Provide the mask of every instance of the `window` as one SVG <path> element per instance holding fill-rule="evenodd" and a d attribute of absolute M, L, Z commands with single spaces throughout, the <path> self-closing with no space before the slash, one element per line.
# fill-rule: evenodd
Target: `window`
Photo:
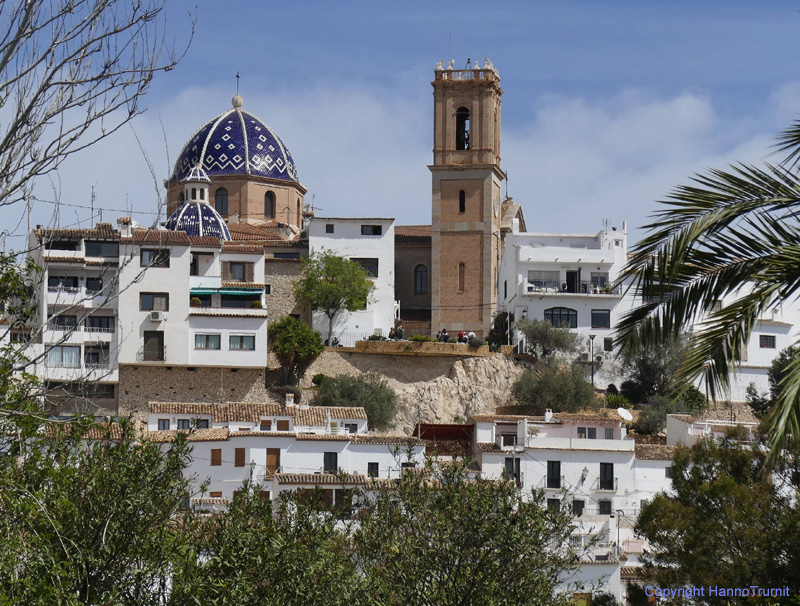
<path fill-rule="evenodd" d="M 80 368 L 80 360 L 81 350 L 80 346 L 52 346 L 47 352 L 47 366 L 55 368 Z"/>
<path fill-rule="evenodd" d="M 544 319 L 552 323 L 552 325 L 556 327 L 577 328 L 577 311 L 573 309 L 562 307 L 555 307 L 544 310 Z"/>
<path fill-rule="evenodd" d="M 573 500 L 572 511 L 574 515 L 579 517 L 583 515 L 584 508 L 585 506 L 585 502 L 581 500 Z"/>
<path fill-rule="evenodd" d="M 229 338 L 229 350 L 248 350 L 250 351 L 255 350 L 255 335 L 231 335 Z"/>
<path fill-rule="evenodd" d="M 222 462 L 222 449 L 211 449 L 211 466 L 221 466 Z"/>
<path fill-rule="evenodd" d="M 508 286 L 507 280 L 504 280 L 504 292 L 503 297 L 504 301 L 508 296 L 507 292 L 508 290 L 507 286 Z"/>
<path fill-rule="evenodd" d="M 559 283 L 560 275 L 559 271 L 528 270 L 528 282 L 530 286 L 540 290 L 548 288 L 557 289 L 559 288 Z"/>
<path fill-rule="evenodd" d="M 93 257 L 119 257 L 119 244 L 116 242 L 109 242 L 87 241 L 85 243 L 85 255 Z"/>
<path fill-rule="evenodd" d="M 45 250 L 67 250 L 74 251 L 79 249 L 79 241 L 76 240 L 72 241 L 63 241 L 54 240 L 45 243 Z"/>
<path fill-rule="evenodd" d="M 211 491 L 208 495 L 212 498 L 221 498 L 222 496 L 222 491 Z"/>
<path fill-rule="evenodd" d="M 217 350 L 221 349 L 220 342 L 220 334 L 195 334 L 195 349 L 204 349 Z"/>
<path fill-rule="evenodd" d="M 301 254 L 294 252 L 276 252 L 273 254 L 273 258 L 278 259 L 284 259 L 299 260 Z"/>
<path fill-rule="evenodd" d="M 191 423 L 190 419 L 178 419 L 177 424 L 177 429 L 182 430 L 189 430 L 191 427 Z"/>
<path fill-rule="evenodd" d="M 233 295 L 228 295 L 222 294 L 220 300 L 222 308 L 253 308 L 255 304 L 261 304 L 261 294 Z"/>
<path fill-rule="evenodd" d="M 228 193 L 227 189 L 223 188 L 218 188 L 215 193 L 215 208 L 219 214 L 224 215 L 228 215 Z"/>
<path fill-rule="evenodd" d="M 161 249 L 142 249 L 140 252 L 140 266 L 145 267 L 168 268 L 170 265 L 170 255 L 169 250 Z"/>
<path fill-rule="evenodd" d="M 245 281 L 245 263 L 231 262 L 229 266 L 230 268 L 230 279 L 234 281 Z"/>
<path fill-rule="evenodd" d="M 77 292 L 78 288 L 78 276 L 56 276 L 50 275 L 48 278 L 48 290 L 52 292 L 63 290 L 69 292 Z"/>
<path fill-rule="evenodd" d="M 604 340 L 604 351 L 609 352 L 613 351 L 613 338 L 611 337 L 605 337 Z"/>
<path fill-rule="evenodd" d="M 614 438 L 614 429 L 612 428 L 605 428 L 605 439 L 609 440 L 613 440 Z"/>
<path fill-rule="evenodd" d="M 379 267 L 377 258 L 352 258 L 351 260 L 359 264 L 366 272 L 368 277 L 374 278 L 378 277 L 379 273 Z"/>
<path fill-rule="evenodd" d="M 776 349 L 776 337 L 773 335 L 759 335 L 759 344 L 760 348 L 765 348 Z"/>
<path fill-rule="evenodd" d="M 521 462 L 519 458 L 511 457 L 505 457 L 505 475 L 508 479 L 512 479 L 519 484 L 521 474 L 520 473 L 520 466 Z"/>
<path fill-rule="evenodd" d="M 181 202 L 181 203 L 185 201 L 185 197 L 183 192 L 180 192 L 178 197 L 178 201 Z"/>
<path fill-rule="evenodd" d="M 459 263 L 458 268 L 458 292 L 465 292 L 465 263 Z"/>
<path fill-rule="evenodd" d="M 597 428 L 593 427 L 589 427 L 587 430 L 588 435 L 588 439 L 596 439 L 597 437 Z"/>
<path fill-rule="evenodd" d="M 50 329 L 59 330 L 65 330 L 77 328 L 77 316 L 73 315 L 57 315 L 49 319 L 48 324 Z"/>
<path fill-rule="evenodd" d="M 266 191 L 264 199 L 264 213 L 265 217 L 270 219 L 275 218 L 275 200 L 276 200 L 274 192 L 270 191 Z"/>
<path fill-rule="evenodd" d="M 271 286 L 270 284 L 266 284 L 265 286 L 264 284 L 264 293 L 267 295 L 271 294 Z"/>
<path fill-rule="evenodd" d="M 456 110 L 456 150 L 470 150 L 470 113 L 468 109 L 462 106 Z"/>
<path fill-rule="evenodd" d="M 145 311 L 169 311 L 169 297 L 168 293 L 140 293 L 140 310 Z"/>
<path fill-rule="evenodd" d="M 464 213 L 466 209 L 466 194 L 465 190 L 460 190 L 459 193 L 459 213 Z"/>
<path fill-rule="evenodd" d="M 162 431 L 171 429 L 170 428 L 170 420 L 168 419 L 158 419 L 158 430 Z"/>
<path fill-rule="evenodd" d="M 87 367 L 97 367 L 104 368 L 108 366 L 109 362 L 109 351 L 108 346 L 99 346 L 87 344 L 84 351 L 84 362 Z"/>
<path fill-rule="evenodd" d="M 276 424 L 277 426 L 277 431 L 283 432 L 287 432 L 290 430 L 289 427 L 289 420 L 278 420 Z"/>
<path fill-rule="evenodd" d="M 599 329 L 610 329 L 610 310 L 599 310 L 593 309 L 591 312 L 591 327 Z"/>
<path fill-rule="evenodd" d="M 586 439 L 587 435 L 587 428 L 585 427 L 578 427 L 577 430 L 577 437 L 580 439 Z"/>
<path fill-rule="evenodd" d="M 260 430 L 263 431 L 271 431 L 271 424 L 272 426 L 271 420 L 261 420 L 260 423 Z"/>
<path fill-rule="evenodd" d="M 581 535 L 571 535 L 569 538 L 569 545 L 571 549 L 580 550 L 583 546 L 583 541 Z M 577 515 L 582 515 L 580 514 L 574 514 Z"/>
<path fill-rule="evenodd" d="M 334 224 L 326 224 L 325 233 L 329 234 L 333 234 L 334 232 Z"/>
<path fill-rule="evenodd" d="M 235 464 L 234 462 L 235 467 L 245 467 L 245 448 L 235 448 Z"/>
<path fill-rule="evenodd" d="M 517 442 L 517 434 L 502 434 L 501 437 L 503 447 L 511 447 L 516 446 Z"/>
<path fill-rule="evenodd" d="M 426 265 L 416 265 L 414 272 L 414 290 L 415 294 L 427 294 L 428 290 L 428 271 Z"/>
<path fill-rule="evenodd" d="M 382 225 L 361 225 L 361 235 L 379 236 L 382 235 Z"/>
<path fill-rule="evenodd" d="M 561 488 L 561 466 L 560 461 L 547 461 L 547 488 L 553 489 L 557 489 Z"/>
<path fill-rule="evenodd" d="M 87 293 L 97 293 L 101 291 L 103 286 L 103 282 L 101 278 L 91 277 L 86 277 L 86 287 Z"/>
<path fill-rule="evenodd" d="M 205 188 L 200 188 L 199 192 L 200 196 L 200 200 L 205 200 Z"/>
<path fill-rule="evenodd" d="M 336 473 L 338 470 L 338 453 L 334 452 L 325 452 L 323 456 L 323 471 L 326 473 Z"/>
<path fill-rule="evenodd" d="M 208 429 L 209 427 L 209 420 L 207 419 L 195 419 L 194 422 L 197 429 Z"/>
<path fill-rule="evenodd" d="M 371 478 L 377 478 L 379 475 L 379 462 L 368 462 L 368 470 L 367 475 Z"/>
<path fill-rule="evenodd" d="M 554 498 L 548 498 L 547 501 L 547 509 L 550 510 L 558 510 L 560 507 L 560 499 Z"/>
<path fill-rule="evenodd" d="M 31 338 L 31 334 L 27 332 L 17 331 L 12 331 L 9 336 L 10 342 L 15 343 L 25 343 L 29 342 Z"/>
<path fill-rule="evenodd" d="M 670 479 L 671 479 L 672 475 L 671 470 L 671 466 L 669 466 L 665 468 L 665 478 Z"/>
<path fill-rule="evenodd" d="M 191 198 L 192 200 L 196 200 L 197 198 L 197 189 L 195 188 L 191 188 Z"/>
<path fill-rule="evenodd" d="M 599 511 L 599 515 L 611 515 L 612 511 L 612 500 L 598 500 Z"/>
<path fill-rule="evenodd" d="M 614 467 L 613 463 L 600 463 L 600 477 L 599 486 L 600 490 L 614 490 Z"/>
<path fill-rule="evenodd" d="M 358 426 L 354 423 L 345 423 L 344 426 L 345 431 L 350 434 L 356 434 Z"/>
<path fill-rule="evenodd" d="M 603 289 L 607 286 L 609 277 L 607 272 L 590 272 L 590 276 L 592 287 L 595 289 Z"/>
<path fill-rule="evenodd" d="M 192 300 L 195 299 L 199 300 L 199 307 L 212 307 L 212 296 L 209 294 L 191 294 L 190 292 L 189 298 L 190 302 L 190 306 L 198 306 L 196 304 L 192 305 Z"/>

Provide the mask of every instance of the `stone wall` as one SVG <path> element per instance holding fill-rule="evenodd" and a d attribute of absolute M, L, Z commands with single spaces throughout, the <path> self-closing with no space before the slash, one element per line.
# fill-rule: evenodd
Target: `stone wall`
<path fill-rule="evenodd" d="M 300 260 L 284 259 L 275 259 L 265 258 L 265 284 L 269 286 L 270 294 L 265 295 L 266 304 L 269 314 L 269 324 L 275 323 L 287 315 L 297 315 L 303 321 L 310 325 L 311 320 L 310 313 L 297 304 L 294 296 L 293 283 L 299 278 L 301 271 L 301 265 Z"/>

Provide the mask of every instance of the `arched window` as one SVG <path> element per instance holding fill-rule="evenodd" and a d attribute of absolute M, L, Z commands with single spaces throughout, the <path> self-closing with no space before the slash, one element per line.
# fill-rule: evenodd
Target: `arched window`
<path fill-rule="evenodd" d="M 565 327 L 574 329 L 577 328 L 577 311 L 571 308 L 559 307 L 554 307 L 544 310 L 544 319 L 556 327 Z"/>
<path fill-rule="evenodd" d="M 420 264 L 415 267 L 414 274 L 414 290 L 415 294 L 427 294 L 428 290 L 428 271 L 426 266 Z"/>
<path fill-rule="evenodd" d="M 466 150 L 470 149 L 470 113 L 468 109 L 462 106 L 456 110 L 456 150 Z"/>
<path fill-rule="evenodd" d="M 301 204 L 300 198 L 297 198 L 297 225 L 302 228 Z"/>
<path fill-rule="evenodd" d="M 228 191 L 224 188 L 218 188 L 215 193 L 215 207 L 218 213 L 222 215 L 228 215 Z"/>
<path fill-rule="evenodd" d="M 205 194 L 204 196 L 205 190 L 204 188 L 200 188 L 199 192 L 200 194 L 200 200 L 204 200 L 205 198 Z"/>
<path fill-rule="evenodd" d="M 458 268 L 458 292 L 465 292 L 465 263 L 459 263 Z"/>
<path fill-rule="evenodd" d="M 271 219 L 275 218 L 275 194 L 271 191 L 267 191 L 265 194 L 265 203 L 264 201 L 265 208 L 264 213 L 266 218 L 270 218 Z"/>
<path fill-rule="evenodd" d="M 464 213 L 466 209 L 466 194 L 465 190 L 460 190 L 459 193 L 459 211 L 460 213 Z"/>
<path fill-rule="evenodd" d="M 183 202 L 185 202 L 185 197 L 183 192 L 180 192 L 179 194 L 178 201 L 182 203 Z"/>
<path fill-rule="evenodd" d="M 192 188 L 191 191 L 191 198 L 192 200 L 196 200 L 197 198 L 197 190 L 196 188 Z"/>

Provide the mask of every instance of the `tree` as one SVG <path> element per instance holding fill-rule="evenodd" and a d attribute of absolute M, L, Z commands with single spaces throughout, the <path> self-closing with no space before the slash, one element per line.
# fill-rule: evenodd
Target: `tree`
<path fill-rule="evenodd" d="M 470 477 L 465 460 L 437 467 L 429 460 L 425 473 L 406 473 L 395 483 L 378 487 L 373 497 L 366 502 L 353 537 L 355 555 L 376 603 L 456 606 L 513 604 L 545 606 L 568 603 L 566 597 L 558 593 L 558 584 L 575 570 L 578 557 L 568 546 L 573 526 L 569 512 L 544 507 L 539 493 L 530 500 L 522 499 L 513 483 Z"/>
<path fill-rule="evenodd" d="M 369 592 L 351 554 L 346 530 L 337 528 L 339 521 L 336 517 L 319 514 L 313 496 L 307 504 L 298 493 L 283 493 L 276 502 L 263 498 L 257 485 L 247 483 L 234 497 L 227 511 L 214 516 L 195 518 L 190 533 L 192 540 L 191 547 L 181 565 L 177 567 L 173 603 L 253 605 L 278 604 L 296 605 L 319 604 L 347 606 L 362 603 Z"/>
<path fill-rule="evenodd" d="M 649 397 L 646 402 L 642 407 L 638 417 L 633 427 L 637 434 L 659 434 L 665 429 L 667 420 L 667 414 L 682 413 L 692 414 L 698 411 L 699 407 L 689 399 L 674 399 L 668 396 L 660 395 L 656 394 Z"/>
<path fill-rule="evenodd" d="M 659 343 L 692 327 L 696 328 L 676 379 L 686 385 L 702 374 L 712 396 L 723 393 L 728 386 L 733 365 L 741 360 L 758 319 L 782 303 L 794 300 L 800 289 L 800 265 L 796 262 L 800 245 L 800 228 L 797 213 L 800 202 L 800 178 L 797 173 L 797 161 L 800 156 L 800 121 L 779 136 L 779 150 L 787 155 L 781 162 L 760 167 L 743 164 L 694 176 L 692 185 L 678 187 L 670 195 L 647 228 L 651 231 L 636 247 L 619 281 L 630 281 L 645 303 L 627 314 L 618 327 L 618 337 L 623 343 L 638 335 L 648 343 Z M 790 363 L 770 423 L 772 430 L 771 449 L 775 459 L 788 435 L 800 436 L 800 356 Z M 719 308 L 719 301 L 726 301 L 725 307 Z"/>
<path fill-rule="evenodd" d="M 632 402 L 640 403 L 655 395 L 667 396 L 675 389 L 675 378 L 687 352 L 689 337 L 684 333 L 677 337 L 666 339 L 657 343 L 643 341 L 629 340 L 620 352 L 622 373 L 626 379 L 621 386 L 622 393 Z"/>
<path fill-rule="evenodd" d="M 586 378 L 582 369 L 575 365 L 566 366 L 546 365 L 527 370 L 517 379 L 512 388 L 512 394 L 517 404 L 523 409 L 519 412 L 535 415 L 543 415 L 548 408 L 558 412 L 573 412 L 587 408 L 597 407 L 599 405 L 592 385 Z"/>
<path fill-rule="evenodd" d="M 395 393 L 389 386 L 386 380 L 377 373 L 371 372 L 356 376 L 343 375 L 337 378 L 324 378 L 320 383 L 320 390 L 314 401 L 314 405 L 321 406 L 348 406 L 363 407 L 367 415 L 369 427 L 373 429 L 382 430 L 391 426 L 394 420 L 397 406 Z"/>
<path fill-rule="evenodd" d="M 327 340 L 330 341 L 336 316 L 343 310 L 354 311 L 364 308 L 370 301 L 370 296 L 375 287 L 364 268 L 356 262 L 337 256 L 331 252 L 323 249 L 321 253 L 315 253 L 303 260 L 302 267 L 303 275 L 294 285 L 295 298 L 307 309 L 323 311 L 329 321 L 329 328 Z"/>
<path fill-rule="evenodd" d="M 48 423 L 43 431 L 26 424 L 5 424 L 3 429 L 16 428 L 20 438 L 7 445 L 15 456 L 0 456 L 0 578 L 0 604 L 163 604 L 169 593 L 168 581 L 172 563 L 183 550 L 184 538 L 174 517 L 184 495 L 188 493 L 188 481 L 181 476 L 189 461 L 189 447 L 183 438 L 166 446 L 141 438 L 130 423 L 97 425 L 85 420 L 66 424 Z"/>
<path fill-rule="evenodd" d="M 691 449 L 680 448 L 676 451 L 671 469 L 673 492 L 658 496 L 644 507 L 639 517 L 636 530 L 652 545 L 651 555 L 646 556 L 646 569 L 650 582 L 661 587 L 699 586 L 746 587 L 757 585 L 763 588 L 788 586 L 793 596 L 800 588 L 796 573 L 800 558 L 800 543 L 796 530 L 800 521 L 800 511 L 794 498 L 797 488 L 795 469 L 786 468 L 773 475 L 767 470 L 763 445 L 741 446 L 738 441 L 742 436 L 732 435 L 719 443 L 712 440 L 699 441 Z"/>
<path fill-rule="evenodd" d="M 320 334 L 301 321 L 289 315 L 269 327 L 269 340 L 273 351 L 282 365 L 286 374 L 286 383 L 295 385 L 315 359 L 325 350 Z"/>
<path fill-rule="evenodd" d="M 132 3 L 124 0 L 80 0 L 48 2 L 41 0 L 31 0 L 26 2 L 0 2 L 0 21 L 3 25 L 0 40 L 0 104 L 7 119 L 0 125 L 0 205 L 8 205 L 27 197 L 35 179 L 53 171 L 69 156 L 110 135 L 143 111 L 138 99 L 147 92 L 154 75 L 174 68 L 186 50 L 177 52 L 165 43 L 166 18 L 164 1 L 144 0 Z"/>
<path fill-rule="evenodd" d="M 556 352 L 571 353 L 577 349 L 580 341 L 580 335 L 564 327 L 556 327 L 548 320 L 536 320 L 522 319 L 517 324 L 517 329 L 522 332 L 526 340 L 527 348 L 535 357 L 543 359 L 547 362 L 547 357 Z"/>

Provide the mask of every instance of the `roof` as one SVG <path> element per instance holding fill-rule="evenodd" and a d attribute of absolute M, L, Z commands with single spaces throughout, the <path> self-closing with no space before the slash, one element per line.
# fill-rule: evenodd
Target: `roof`
<path fill-rule="evenodd" d="M 394 221 L 394 218 L 382 217 L 312 217 L 311 220 L 322 221 Z"/>
<path fill-rule="evenodd" d="M 192 499 L 192 503 L 200 505 L 229 505 L 229 499 L 222 497 L 199 497 Z"/>
<path fill-rule="evenodd" d="M 231 242 L 230 243 L 226 242 L 223 246 L 222 253 L 243 253 L 264 255 L 264 247 L 262 246 L 250 244 L 242 244 Z"/>
<path fill-rule="evenodd" d="M 193 200 L 182 204 L 174 211 L 165 224 L 165 229 L 169 230 L 186 232 L 189 236 L 213 236 L 220 240 L 230 240 L 231 236 L 226 223 L 216 209 L 207 202 Z"/>
<path fill-rule="evenodd" d="M 307 425 L 311 426 L 318 425 L 325 425 L 329 414 L 331 419 L 367 419 L 365 410 L 361 407 L 332 407 L 310 406 L 307 408 L 299 408 L 295 414 L 295 425 Z"/>
<path fill-rule="evenodd" d="M 467 422 L 469 423 L 484 422 L 510 421 L 515 422 L 521 421 L 526 419 L 530 422 L 545 422 L 544 417 L 537 416 L 517 415 L 504 415 L 500 414 L 496 415 L 484 414 L 480 414 L 476 415 L 471 415 Z"/>
<path fill-rule="evenodd" d="M 192 243 L 187 233 L 182 231 L 172 231 L 156 229 L 133 229 L 131 237 L 125 237 L 121 238 L 121 242 L 147 243 L 170 244 L 183 244 L 188 245 Z M 216 245 L 219 245 L 219 240 L 216 238 Z"/>
<path fill-rule="evenodd" d="M 271 240 L 282 240 L 280 234 L 265 230 L 263 225 L 255 225 L 244 223 L 229 223 L 228 227 L 233 241 L 248 241 Z M 278 227 L 277 223 L 271 221 L 270 224 L 275 223 L 275 227 Z"/>
<path fill-rule="evenodd" d="M 34 234 L 37 238 L 55 240 L 63 239 L 65 240 L 86 238 L 107 239 L 119 239 L 119 231 L 113 228 L 112 224 L 108 223 L 97 223 L 95 228 L 44 228 L 38 227 L 34 230 Z"/>
<path fill-rule="evenodd" d="M 262 417 L 294 417 L 295 425 L 306 426 L 326 426 L 329 414 L 331 419 L 336 420 L 367 419 L 366 413 L 362 407 L 322 407 L 318 406 L 302 407 L 287 407 L 280 404 L 270 403 L 236 403 L 218 404 L 196 403 L 172 403 L 150 402 L 149 407 L 149 414 L 168 414 L 211 415 L 214 422 L 241 422 L 258 423 Z"/>
<path fill-rule="evenodd" d="M 267 309 L 261 308 L 251 308 L 249 313 L 245 312 L 241 313 L 218 311 L 209 308 L 197 307 L 191 307 L 189 313 L 193 316 L 222 317 L 247 318 L 267 318 Z"/>
<path fill-rule="evenodd" d="M 658 460 L 671 461 L 676 448 L 677 447 L 657 444 L 645 444 L 637 443 L 635 447 L 635 455 L 637 460 Z"/>
<path fill-rule="evenodd" d="M 299 484 L 319 486 L 320 485 L 362 485 L 366 484 L 366 476 L 359 474 L 345 474 L 341 475 L 316 473 L 312 474 L 289 474 L 283 473 L 274 475 L 279 484 Z"/>
<path fill-rule="evenodd" d="M 88 259 L 82 256 L 78 257 L 68 257 L 48 256 L 44 259 L 46 263 L 73 263 L 84 264 L 88 266 L 116 266 L 119 264 L 117 260 L 103 259 Z"/>
<path fill-rule="evenodd" d="M 215 404 L 200 403 L 196 404 L 177 403 L 167 402 L 150 402 L 148 411 L 152 414 L 179 415 L 182 414 L 205 415 L 210 415 L 215 422 L 223 422 L 227 420 L 226 407 Z"/>
<path fill-rule="evenodd" d="M 180 430 L 165 430 L 150 432 L 149 437 L 156 442 L 172 442 L 179 433 L 186 434 L 188 442 L 219 441 L 226 441 L 228 438 L 228 428 L 224 427 L 217 428 Z"/>
<path fill-rule="evenodd" d="M 189 138 L 178 157 L 170 182 L 181 180 L 193 167 L 200 165 L 212 179 L 216 176 L 235 175 L 247 175 L 293 182 L 298 182 L 297 170 L 291 154 L 278 136 L 262 121 L 242 108 L 241 98 L 235 99 L 234 106 L 206 123 Z"/>
<path fill-rule="evenodd" d="M 758 319 L 755 321 L 759 324 L 776 326 L 787 327 L 792 328 L 793 324 L 785 322 L 778 321 L 770 319 Z"/>
<path fill-rule="evenodd" d="M 395 242 L 400 243 L 421 243 L 430 242 L 432 235 L 432 225 L 402 225 L 400 226 L 395 226 Z"/>
<path fill-rule="evenodd" d="M 479 452 L 502 452 L 501 448 L 494 442 L 478 442 L 477 445 Z"/>

